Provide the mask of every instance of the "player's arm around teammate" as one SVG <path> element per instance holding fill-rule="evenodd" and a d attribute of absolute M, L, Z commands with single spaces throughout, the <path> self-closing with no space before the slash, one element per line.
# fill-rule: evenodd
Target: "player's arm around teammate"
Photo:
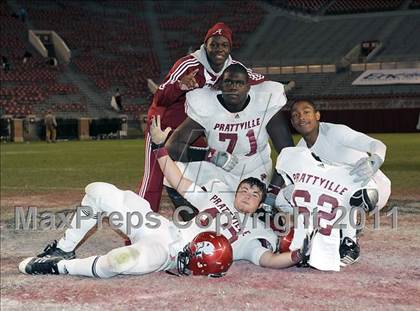
<path fill-rule="evenodd" d="M 345 125 L 332 123 L 320 122 L 321 115 L 313 102 L 309 100 L 298 100 L 291 105 L 291 124 L 302 137 L 297 146 L 308 148 L 314 154 L 323 162 L 349 166 L 353 167 L 350 174 L 354 182 L 361 182 L 361 186 L 364 187 L 373 182 L 377 187 L 377 191 L 371 191 L 366 188 L 362 189 L 358 195 L 353 199 L 352 206 L 358 206 L 362 204 L 366 212 L 370 212 L 376 207 L 379 209 L 386 205 L 391 192 L 391 182 L 379 169 L 385 159 L 386 147 L 384 143 L 363 133 L 356 131 Z M 360 250 L 357 240 L 357 230 L 350 224 L 349 213 L 345 220 L 347 227 L 341 231 L 342 239 L 340 253 L 343 264 L 350 264 L 356 262 L 359 258 Z M 278 195 L 276 203 L 286 204 L 283 196 Z"/>
<path fill-rule="evenodd" d="M 152 121 L 150 129 L 150 134 L 154 145 L 153 148 L 157 158 L 160 167 L 164 175 L 168 181 L 171 186 L 176 186 L 179 193 L 184 197 L 186 193 L 192 184 L 192 181 L 184 177 L 182 173 L 176 164 L 171 158 L 168 153 L 168 150 L 163 146 L 169 133 L 171 130 L 171 128 L 166 128 L 163 132 L 161 129 L 161 118 L 158 114 L 156 117 L 152 117 Z"/>
<path fill-rule="evenodd" d="M 208 160 L 208 155 L 217 147 L 220 151 L 220 146 L 213 145 L 209 142 L 210 150 L 200 158 L 191 156 L 187 148 L 201 135 L 209 136 L 214 135 L 244 135 L 240 133 L 235 133 L 228 129 L 222 130 L 209 127 L 209 119 L 215 119 L 219 118 L 222 125 L 232 123 L 228 116 L 235 115 L 236 122 L 240 122 L 241 118 L 239 114 L 252 108 L 260 119 L 268 118 L 265 127 L 278 154 L 285 147 L 294 146 L 288 124 L 280 110 L 287 100 L 283 91 L 281 84 L 269 81 L 264 82 L 253 88 L 252 99 L 250 94 L 251 84 L 245 68 L 238 64 L 234 64 L 224 70 L 220 83 L 221 93 L 215 90 L 206 92 L 197 91 L 187 95 L 187 118 L 174 132 L 167 142 L 166 146 L 171 157 L 182 162 Z M 230 166 L 225 167 L 223 162 L 215 161 L 216 165 L 224 168 L 229 172 Z M 206 105 L 217 105 L 224 108 L 215 110 L 210 107 L 206 108 Z M 223 152 L 227 155 L 235 154 L 237 148 Z M 258 150 L 257 139 L 253 138 L 254 148 Z M 261 100 L 263 93 L 271 95 Z M 218 111 L 211 114 L 207 111 Z M 269 101 L 276 101 L 275 105 Z M 226 140 L 225 136 L 222 140 Z"/>
<path fill-rule="evenodd" d="M 195 161 L 199 161 L 204 160 L 205 155 L 206 151 L 201 154 L 189 152 L 191 150 L 188 148 L 196 139 L 201 136 L 205 136 L 205 130 L 200 124 L 189 117 L 188 116 L 172 134 L 169 138 L 165 146 L 167 147 L 169 154 L 171 158 L 183 162 Z"/>

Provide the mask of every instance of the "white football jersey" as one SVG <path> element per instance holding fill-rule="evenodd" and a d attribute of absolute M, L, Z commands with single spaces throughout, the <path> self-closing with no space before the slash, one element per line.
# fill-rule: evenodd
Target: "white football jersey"
<path fill-rule="evenodd" d="M 338 224 L 351 212 L 350 198 L 357 190 L 361 189 L 361 182 L 357 183 L 353 181 L 354 177 L 349 174 L 350 167 L 329 165 L 318 161 L 313 157 L 309 149 L 300 147 L 290 147 L 282 150 L 277 160 L 276 169 L 279 173 L 287 175 L 294 183 L 294 187 L 291 197 L 291 203 L 298 211 L 298 221 L 295 225 L 295 236 L 289 249 L 293 250 L 300 249 L 307 234 L 312 232 L 315 226 L 319 228 L 312 241 L 309 264 L 318 269 L 340 271 L 340 257 L 339 253 L 340 235 Z M 376 188 L 376 184 L 370 183 L 367 188 Z"/>
<path fill-rule="evenodd" d="M 275 251 L 277 247 L 278 238 L 271 228 L 258 219 L 245 214 L 237 210 L 234 206 L 234 202 L 235 192 L 231 191 L 227 185 L 217 180 L 213 180 L 201 187 L 193 183 L 184 197 L 197 208 L 200 212 L 197 217 L 192 220 L 187 228 L 181 229 L 181 233 L 185 241 L 190 241 L 199 233 L 205 231 L 215 231 L 218 227 L 220 231 L 230 242 L 233 249 L 233 260 L 248 260 L 257 265 L 262 254 L 268 250 Z M 222 224 L 228 224 L 224 229 Z"/>
<path fill-rule="evenodd" d="M 376 139 L 364 134 L 353 130 L 346 125 L 320 122 L 319 127 L 319 133 L 315 144 L 309 149 L 324 162 L 332 164 L 339 164 L 354 165 L 360 159 L 368 156 L 368 153 L 375 153 L 384 160 L 385 159 L 386 147 Z M 382 171 L 378 170 L 373 178 L 378 187 L 379 195 L 378 209 L 380 209 L 385 206 L 389 198 L 391 191 L 391 182 Z M 305 141 L 302 137 L 296 146 L 300 147 L 308 147 Z"/>
<path fill-rule="evenodd" d="M 209 88 L 197 89 L 186 94 L 186 111 L 188 116 L 202 126 L 205 130 L 209 147 L 221 151 L 225 151 L 237 156 L 239 160 L 239 164 L 230 172 L 238 176 L 249 173 L 267 163 L 269 168 L 268 176 L 271 172 L 271 161 L 270 157 L 271 151 L 268 141 L 269 137 L 266 127 L 271 118 L 285 105 L 287 100 L 285 96 L 283 84 L 277 82 L 267 81 L 256 86 L 252 86 L 249 93 L 250 101 L 243 111 L 234 113 L 230 112 L 224 108 L 216 96 L 222 92 Z"/>

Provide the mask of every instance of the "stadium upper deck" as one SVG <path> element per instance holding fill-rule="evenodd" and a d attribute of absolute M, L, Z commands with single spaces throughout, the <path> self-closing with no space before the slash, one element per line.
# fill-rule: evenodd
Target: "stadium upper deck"
<path fill-rule="evenodd" d="M 283 10 L 272 12 L 261 27 L 257 36 L 249 39 L 249 45 L 247 50 L 241 50 L 242 61 L 258 66 L 270 66 L 322 64 L 334 64 L 338 62 L 348 53 L 364 41 L 379 41 L 382 46 L 381 51 L 374 56 L 370 61 L 420 61 L 420 43 L 417 38 L 420 31 L 420 10 L 405 10 L 401 9 L 385 12 L 331 16 L 316 15 L 316 16 L 290 14 Z"/>

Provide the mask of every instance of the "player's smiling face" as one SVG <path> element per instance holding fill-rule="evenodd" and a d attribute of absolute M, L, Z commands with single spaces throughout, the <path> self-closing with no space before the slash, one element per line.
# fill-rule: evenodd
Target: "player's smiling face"
<path fill-rule="evenodd" d="M 303 135 L 307 135 L 317 130 L 320 118 L 320 113 L 314 109 L 314 107 L 305 101 L 301 101 L 294 104 L 291 113 L 291 122 L 293 126 L 299 134 Z"/>
<path fill-rule="evenodd" d="M 222 68 L 229 55 L 231 50 L 230 45 L 228 39 L 222 36 L 211 36 L 206 42 L 205 47 L 207 54 L 208 59 L 211 66 L 216 72 L 219 72 Z"/>
<path fill-rule="evenodd" d="M 223 99 L 226 105 L 230 106 L 231 109 L 235 107 L 241 109 L 247 98 L 250 87 L 248 83 L 248 76 L 242 73 L 237 73 L 228 71 L 224 73 L 221 87 Z M 238 110 L 237 108 L 233 110 Z"/>
<path fill-rule="evenodd" d="M 235 198 L 234 204 L 235 208 L 244 213 L 254 213 L 258 208 L 261 202 L 262 198 L 262 191 L 256 186 L 251 186 L 246 183 L 240 185 L 236 193 Z"/>

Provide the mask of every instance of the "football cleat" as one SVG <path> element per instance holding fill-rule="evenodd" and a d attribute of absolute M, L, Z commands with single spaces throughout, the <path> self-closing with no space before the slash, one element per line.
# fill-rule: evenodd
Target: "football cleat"
<path fill-rule="evenodd" d="M 350 205 L 353 207 L 359 207 L 363 209 L 366 213 L 369 213 L 373 211 L 377 205 L 379 197 L 378 196 L 378 191 L 375 189 L 363 189 L 356 191 L 353 195 L 350 200 Z"/>
<path fill-rule="evenodd" d="M 21 273 L 28 274 L 35 274 L 33 275 L 42 274 L 59 274 L 59 269 L 58 271 L 57 263 L 64 259 L 59 257 L 45 257 L 41 258 L 37 257 L 30 257 L 23 260 L 19 265 L 19 269 Z"/>
<path fill-rule="evenodd" d="M 74 251 L 66 252 L 61 249 L 57 247 L 57 242 L 55 239 L 51 244 L 47 245 L 44 250 L 43 253 L 37 255 L 37 257 L 41 258 L 45 257 L 49 258 L 50 257 L 59 257 L 63 259 L 73 259 L 76 257 Z"/>
<path fill-rule="evenodd" d="M 350 265 L 358 261 L 360 257 L 360 248 L 358 244 L 358 243 L 347 237 L 345 237 L 342 242 L 340 246 L 340 253 L 341 261 L 340 266 L 345 266 Z"/>

